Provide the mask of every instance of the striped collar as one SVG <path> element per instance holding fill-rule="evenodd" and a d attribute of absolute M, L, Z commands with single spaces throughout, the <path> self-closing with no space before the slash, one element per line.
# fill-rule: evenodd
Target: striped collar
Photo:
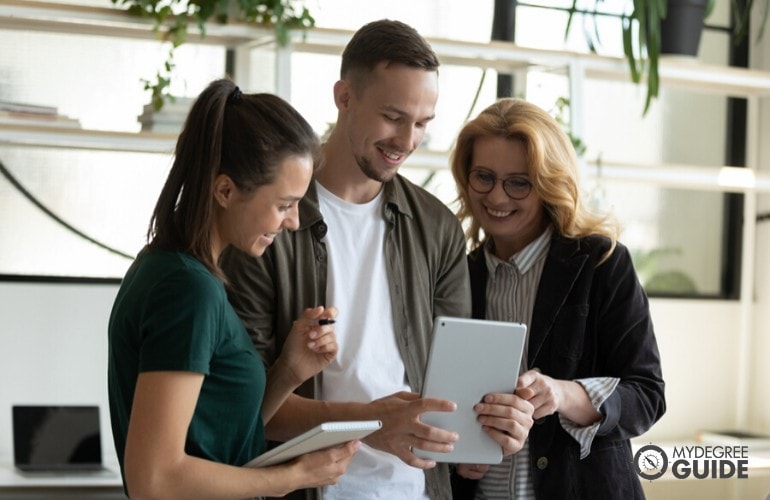
<path fill-rule="evenodd" d="M 490 238 L 484 245 L 484 250 L 489 278 L 494 278 L 496 269 L 499 265 L 504 264 L 512 265 L 518 270 L 520 274 L 526 274 L 538 260 L 544 257 L 547 253 L 550 246 L 551 237 L 553 233 L 553 227 L 549 224 L 542 234 L 530 243 L 524 248 L 510 257 L 507 262 L 500 259 L 494 253 L 494 242 Z"/>

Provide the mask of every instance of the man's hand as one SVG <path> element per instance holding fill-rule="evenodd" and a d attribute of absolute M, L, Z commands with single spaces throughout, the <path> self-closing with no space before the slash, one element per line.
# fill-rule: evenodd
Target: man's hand
<path fill-rule="evenodd" d="M 420 421 L 420 414 L 429 411 L 438 411 L 449 412 L 457 410 L 455 403 L 445 400 L 429 398 L 421 398 L 419 394 L 403 391 L 374 401 L 369 404 L 375 408 L 373 413 L 383 424 L 382 429 L 370 435 L 362 441 L 376 449 L 393 454 L 409 465 L 421 469 L 428 469 L 436 466 L 436 461 L 420 459 L 412 453 L 412 447 L 435 452 L 452 452 L 454 442 L 459 438 L 456 433 L 425 424 Z"/>

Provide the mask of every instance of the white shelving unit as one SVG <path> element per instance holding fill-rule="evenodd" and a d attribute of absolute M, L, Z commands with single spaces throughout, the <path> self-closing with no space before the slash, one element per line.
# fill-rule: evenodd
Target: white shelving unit
<path fill-rule="evenodd" d="M 687 64 L 664 58 L 659 65 L 663 87 L 687 88 L 698 92 L 748 98 L 750 112 L 747 143 L 749 175 L 746 169 L 704 167 L 666 164 L 660 165 L 606 162 L 602 164 L 602 177 L 609 179 L 650 182 L 665 186 L 740 192 L 770 192 L 770 176 L 757 174 L 756 152 L 759 141 L 756 111 L 759 99 L 770 96 L 770 72 L 697 64 Z M 588 54 L 519 47 L 511 43 L 496 41 L 485 43 L 429 38 L 430 42 L 443 64 L 486 68 L 508 73 L 543 67 L 568 74 L 571 82 L 573 127 L 579 132 L 583 115 L 582 82 L 585 78 L 629 81 L 625 60 Z M 150 39 L 158 38 L 148 20 L 128 15 L 121 9 L 83 6 L 23 0 L 0 0 L 0 29 L 86 34 L 102 36 Z M 206 37 L 201 39 L 192 26 L 190 41 L 224 46 L 235 50 L 238 74 L 250 74 L 247 58 L 238 56 L 256 48 L 270 48 L 276 51 L 275 88 L 285 99 L 290 99 L 291 66 L 288 59 L 292 52 L 339 55 L 353 32 L 315 28 L 305 34 L 295 33 L 290 48 L 277 48 L 271 30 L 232 22 L 226 25 L 214 24 L 206 26 Z M 29 126 L 19 127 L 0 124 L 0 143 L 88 149 L 108 149 L 122 151 L 161 152 L 173 150 L 174 137 L 166 134 L 146 133 L 117 133 Z M 411 168 L 446 169 L 448 152 L 427 152 L 420 150 L 408 161 Z M 597 165 L 589 160 L 587 174 L 591 176 Z"/>
<path fill-rule="evenodd" d="M 640 182 L 666 187 L 745 193 L 744 220 L 755 221 L 758 193 L 770 193 L 770 175 L 759 171 L 758 154 L 760 141 L 758 112 L 760 100 L 770 96 L 770 72 L 689 63 L 663 58 L 659 64 L 662 87 L 685 88 L 695 92 L 747 98 L 748 102 L 747 168 L 660 164 L 656 165 L 610 162 L 602 162 L 601 174 L 604 179 Z M 572 124 L 579 136 L 585 106 L 582 86 L 585 78 L 629 81 L 625 60 L 588 54 L 525 48 L 506 42 L 481 43 L 431 38 L 430 42 L 443 64 L 488 68 L 507 73 L 521 73 L 537 67 L 565 73 L 570 79 Z M 22 0 L 0 0 L 0 29 L 86 34 L 102 36 L 149 39 L 157 38 L 149 21 L 127 15 L 122 9 L 90 7 Z M 206 37 L 201 39 L 191 32 L 190 41 L 220 45 L 235 50 L 237 73 L 249 75 L 248 52 L 260 47 L 275 50 L 275 88 L 285 99 L 290 99 L 291 51 L 318 54 L 340 54 L 353 32 L 315 28 L 304 35 L 297 32 L 288 48 L 276 48 L 271 30 L 236 23 L 206 26 Z M 172 152 L 175 136 L 152 133 L 135 134 L 52 128 L 48 127 L 0 125 L 0 144 L 28 146 L 147 152 Z M 738 332 L 742 359 L 749 360 L 752 323 L 752 292 L 754 284 L 755 224 L 744 224 L 741 278 L 741 324 Z M 409 160 L 409 167 L 435 170 L 448 168 L 448 153 L 418 150 Z M 748 375 L 746 371 L 738 387 L 745 392 L 738 399 L 745 404 Z M 596 175 L 597 165 L 588 161 L 586 176 Z"/>

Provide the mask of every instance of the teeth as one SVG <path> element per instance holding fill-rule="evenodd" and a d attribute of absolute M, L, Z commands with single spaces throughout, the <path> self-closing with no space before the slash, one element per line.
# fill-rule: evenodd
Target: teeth
<path fill-rule="evenodd" d="M 499 211 L 493 210 L 488 208 L 487 211 L 489 214 L 495 217 L 505 217 L 511 214 L 513 212 L 511 211 Z"/>
<path fill-rule="evenodd" d="M 397 153 L 393 153 L 382 150 L 381 149 L 382 152 L 388 159 L 393 160 L 399 160 L 401 157 L 401 155 Z"/>

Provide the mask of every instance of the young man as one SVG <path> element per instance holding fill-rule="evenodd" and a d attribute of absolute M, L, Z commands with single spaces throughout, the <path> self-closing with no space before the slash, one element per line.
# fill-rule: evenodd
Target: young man
<path fill-rule="evenodd" d="M 355 34 L 342 55 L 341 78 L 333 87 L 339 120 L 323 148 L 318 172 L 300 206 L 300 228 L 295 232 L 275 235 L 275 243 L 262 259 L 253 259 L 236 251 L 227 252 L 221 263 L 232 284 L 231 300 L 268 365 L 274 362 L 297 314 L 309 305 L 334 305 L 340 312 L 335 328 L 340 348 L 336 358 L 313 383 L 303 385 L 272 420 L 280 423 L 281 433 L 266 430 L 270 438 L 282 441 L 323 421 L 380 419 L 384 428 L 368 437 L 338 484 L 324 489 L 324 499 L 451 499 L 447 465 L 419 459 L 411 451 L 412 446 L 433 451 L 449 451 L 457 436 L 452 432 L 422 424 L 419 417 L 425 411 L 453 411 L 453 402 L 418 397 L 431 339 L 433 319 L 436 315 L 470 316 L 470 296 L 464 237 L 457 219 L 441 201 L 397 174 L 399 168 L 421 142 L 427 125 L 433 118 L 438 94 L 438 60 L 428 43 L 412 28 L 400 22 L 385 20 L 368 23 Z"/>

